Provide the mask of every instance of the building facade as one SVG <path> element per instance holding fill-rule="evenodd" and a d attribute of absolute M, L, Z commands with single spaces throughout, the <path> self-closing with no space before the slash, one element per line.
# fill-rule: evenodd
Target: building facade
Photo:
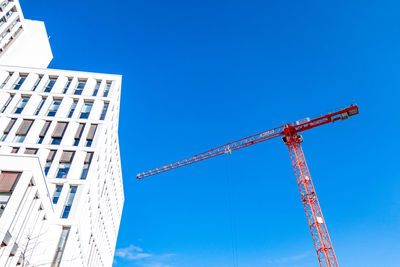
<path fill-rule="evenodd" d="M 3 48 L 0 40 L 0 243 L 0 266 L 112 266 L 115 249 L 124 200 L 118 134 L 119 109 L 121 90 L 121 76 L 117 75 L 50 69 L 46 69 L 52 58 L 46 31 L 42 22 L 25 20 L 17 0 L 0 2 L 1 19 L 0 32 L 5 29 L 7 33 L 4 38 L 12 38 Z M 12 27 L 19 29 L 19 34 L 14 35 L 10 28 L 14 20 L 19 21 Z M 8 10 L 13 10 L 12 14 L 6 15 Z"/>

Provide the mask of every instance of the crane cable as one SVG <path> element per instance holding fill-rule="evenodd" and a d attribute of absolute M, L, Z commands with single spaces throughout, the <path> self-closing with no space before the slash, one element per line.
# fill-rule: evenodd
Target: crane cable
<path fill-rule="evenodd" d="M 233 213 L 233 194 L 232 175 L 233 171 L 232 170 L 232 164 L 230 154 L 228 154 L 228 158 L 226 162 L 227 184 L 227 202 L 229 215 L 230 227 L 231 236 L 232 250 L 232 255 L 233 267 L 238 267 L 238 260 L 237 239 L 237 229 L 236 224 L 235 217 Z"/>

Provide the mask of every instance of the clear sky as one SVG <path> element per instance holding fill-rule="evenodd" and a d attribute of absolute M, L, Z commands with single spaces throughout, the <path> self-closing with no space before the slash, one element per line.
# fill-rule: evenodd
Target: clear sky
<path fill-rule="evenodd" d="M 151 0 L 89 1 L 20 0 L 26 18 L 45 20 L 54 55 L 51 68 L 123 74 L 123 81 L 119 132 L 125 193 L 125 202 L 114 267 L 313 267 L 318 265 L 317 259 L 287 150 L 281 140 L 272 140 L 236 152 L 140 181 L 134 179 L 137 173 L 288 122 L 323 113 L 353 102 L 358 103 L 361 114 L 348 120 L 317 128 L 304 133 L 303 147 L 337 256 L 341 267 L 399 267 L 400 205 L 399 143 L 400 59 L 400 1 L 379 1 L 272 1 L 268 0 L 230 1 Z"/>

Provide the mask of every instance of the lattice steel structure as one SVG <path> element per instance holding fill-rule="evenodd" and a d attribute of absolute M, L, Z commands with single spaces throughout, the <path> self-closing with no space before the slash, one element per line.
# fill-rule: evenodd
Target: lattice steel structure
<path fill-rule="evenodd" d="M 338 263 L 328 232 L 313 184 L 304 155 L 300 142 L 304 142 L 302 136 L 297 134 L 297 133 L 293 128 L 289 127 L 285 129 L 285 136 L 283 139 L 289 150 L 290 156 L 296 177 L 302 200 L 314 243 L 320 265 L 324 267 L 338 267 Z"/>

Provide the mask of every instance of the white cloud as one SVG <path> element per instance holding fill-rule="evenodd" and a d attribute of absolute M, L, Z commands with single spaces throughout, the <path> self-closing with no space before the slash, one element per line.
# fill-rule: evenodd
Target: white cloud
<path fill-rule="evenodd" d="M 140 247 L 133 244 L 125 248 L 120 248 L 115 251 L 115 256 L 125 260 L 134 261 L 135 266 L 150 267 L 173 267 L 169 264 L 165 263 L 168 259 L 175 255 L 173 254 L 154 254 L 146 252 Z"/>
<path fill-rule="evenodd" d="M 118 257 L 129 260 L 138 260 L 151 257 L 153 255 L 149 253 L 144 253 L 142 248 L 134 245 L 132 245 L 128 246 L 130 247 L 117 249 L 115 255 Z"/>

